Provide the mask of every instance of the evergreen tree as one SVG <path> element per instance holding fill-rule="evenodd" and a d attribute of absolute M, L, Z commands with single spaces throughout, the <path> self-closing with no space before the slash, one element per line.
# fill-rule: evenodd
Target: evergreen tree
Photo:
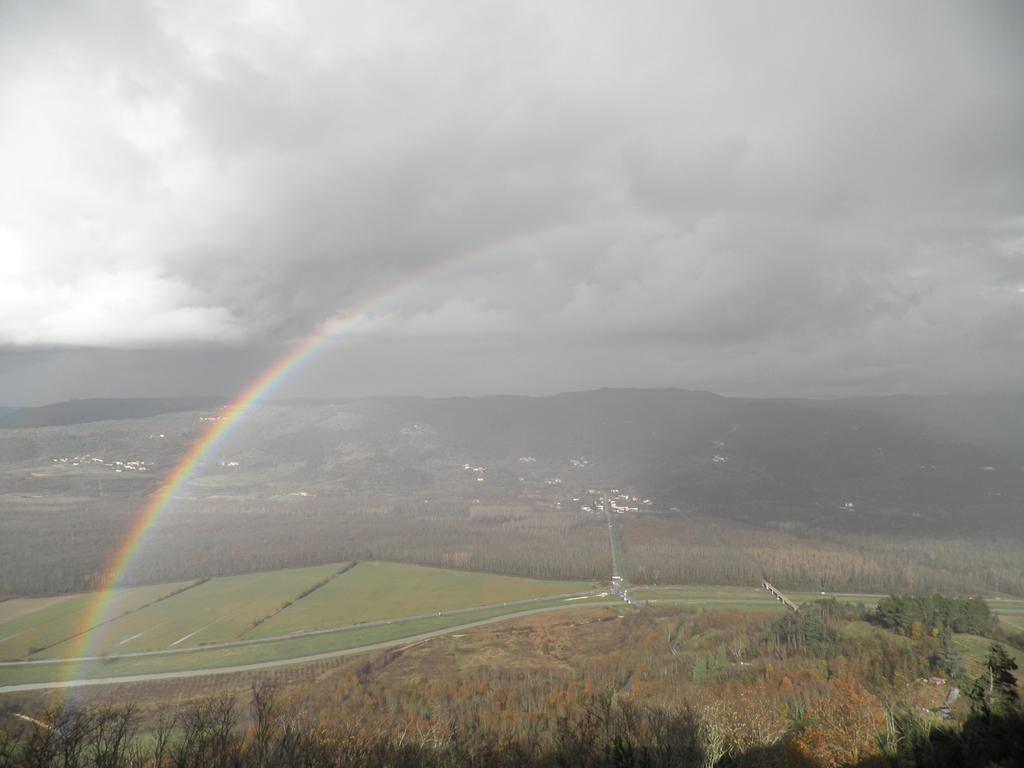
<path fill-rule="evenodd" d="M 998 704 L 1001 710 L 1017 704 L 1019 698 L 1016 679 L 1013 673 L 1019 668 L 1016 661 L 1009 655 L 1001 644 L 995 643 L 991 647 L 985 663 L 986 670 L 988 677 L 988 692 L 993 702 Z"/>
<path fill-rule="evenodd" d="M 993 643 L 985 660 L 985 672 L 972 683 L 967 693 L 974 709 L 987 716 L 993 713 L 1003 713 L 1012 709 L 1019 700 L 1016 679 L 1013 673 L 1019 667 L 1001 644 Z"/>
<path fill-rule="evenodd" d="M 936 669 L 945 673 L 948 677 L 953 678 L 957 677 L 963 669 L 963 658 L 952 643 L 952 634 L 948 631 L 943 631 L 940 637 L 941 644 L 933 659 L 933 665 Z"/>

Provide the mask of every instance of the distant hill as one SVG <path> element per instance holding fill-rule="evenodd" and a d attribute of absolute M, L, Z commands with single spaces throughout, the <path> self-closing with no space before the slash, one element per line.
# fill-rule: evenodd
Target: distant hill
<path fill-rule="evenodd" d="M 347 400 L 282 401 L 254 408 L 234 431 L 226 452 L 244 468 L 220 479 L 240 493 L 268 494 L 291 487 L 313 488 L 320 494 L 486 496 L 495 503 L 518 496 L 523 483 L 561 478 L 566 489 L 622 487 L 651 498 L 667 513 L 674 508 L 762 524 L 846 530 L 966 534 L 985 531 L 1024 533 L 1024 395 L 867 398 L 828 401 L 731 398 L 707 392 L 676 390 L 605 389 L 542 397 L 498 396 L 470 398 L 383 397 Z M 17 411 L 0 419 L 0 460 L 52 462 L 53 457 L 112 453 L 167 465 L 198 436 L 203 412 L 219 402 L 211 399 L 85 400 Z M 466 485 L 463 463 L 487 466 L 487 483 Z M 67 432 L 34 432 L 28 427 L 81 424 Z M 124 421 L 167 413 L 160 426 Z M 85 423 L 119 419 L 117 428 Z M 153 442 L 154 430 L 168 438 Z"/>
<path fill-rule="evenodd" d="M 102 421 L 141 418 L 167 413 L 196 410 L 222 404 L 225 400 L 212 398 L 133 398 L 129 399 L 93 399 L 73 400 L 41 406 L 18 409 L 0 409 L 0 429 L 10 429 L 69 425 Z"/>
<path fill-rule="evenodd" d="M 369 423 L 384 434 L 393 434 L 400 424 L 417 423 L 432 437 L 430 452 L 419 437 L 423 458 L 442 448 L 469 461 L 514 463 L 519 456 L 530 455 L 554 474 L 566 475 L 566 463 L 576 455 L 590 460 L 589 482 L 625 485 L 672 506 L 759 523 L 798 523 L 835 529 L 944 531 L 1009 530 L 1024 533 L 1024 396 L 955 395 L 947 398 L 909 397 L 826 401 L 733 398 L 695 391 L 608 389 L 538 398 L 504 397 L 376 400 L 350 405 L 367 413 Z M 414 466 L 417 458 L 403 454 Z"/>
<path fill-rule="evenodd" d="M 850 399 L 838 401 L 839 405 L 910 419 L 943 432 L 956 439 L 997 447 L 1024 459 L 1024 393 L 988 393 L 984 394 L 961 394 L 926 396 L 897 396 Z"/>
<path fill-rule="evenodd" d="M 20 409 L 11 407 L 0 406 L 0 419 L 2 419 L 6 416 L 15 412 Z"/>

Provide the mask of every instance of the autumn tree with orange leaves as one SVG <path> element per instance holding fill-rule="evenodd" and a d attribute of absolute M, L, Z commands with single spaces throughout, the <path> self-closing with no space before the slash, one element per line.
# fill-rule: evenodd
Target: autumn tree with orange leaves
<path fill-rule="evenodd" d="M 857 764 L 873 759 L 884 765 L 878 741 L 885 727 L 884 709 L 880 701 L 852 678 L 833 680 L 830 694 L 808 710 L 808 724 L 795 736 L 790 745 L 795 764 L 822 766 L 826 768 Z"/>

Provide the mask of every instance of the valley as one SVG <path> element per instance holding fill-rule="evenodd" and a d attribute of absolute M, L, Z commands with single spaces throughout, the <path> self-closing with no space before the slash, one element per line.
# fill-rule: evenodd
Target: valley
<path fill-rule="evenodd" d="M 146 532 L 117 589 L 102 595 L 91 592 L 137 513 L 182 452 L 220 415 L 216 404 L 134 403 L 123 420 L 89 421 L 89 414 L 109 415 L 111 405 L 51 408 L 0 430 L 0 730 L 25 736 L 73 712 L 129 711 L 144 742 L 157 734 L 169 710 L 177 723 L 231 711 L 233 733 L 250 734 L 249 697 L 272 696 L 308 729 L 386 752 L 410 737 L 426 757 L 452 749 L 468 754 L 497 739 L 557 752 L 569 728 L 595 746 L 603 737 L 588 724 L 607 717 L 620 734 L 643 741 L 658 722 L 693 729 L 710 765 L 770 748 L 776 763 L 823 752 L 803 712 L 824 723 L 836 706 L 872 729 L 908 710 L 919 728 L 971 720 L 970 682 L 986 674 L 994 642 L 1019 661 L 1024 636 L 1024 546 L 1015 509 L 1021 494 L 1022 453 L 1001 432 L 892 416 L 874 405 L 736 401 L 702 393 L 615 391 L 544 398 L 384 399 L 276 403 L 262 407 L 201 465 Z M 894 594 L 937 594 L 981 606 L 992 621 L 963 631 L 915 624 L 885 626 L 877 610 Z M 760 587 L 765 578 L 782 591 L 794 610 Z M 840 742 L 859 755 L 865 743 Z"/>

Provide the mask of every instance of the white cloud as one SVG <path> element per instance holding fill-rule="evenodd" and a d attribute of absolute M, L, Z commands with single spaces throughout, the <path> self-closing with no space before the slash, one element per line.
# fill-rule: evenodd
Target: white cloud
<path fill-rule="evenodd" d="M 149 346 L 287 341 L 309 332 L 338 310 L 432 265 L 472 254 L 464 265 L 426 279 L 351 327 L 361 336 L 440 338 L 475 349 L 482 337 L 541 348 L 629 343 L 666 366 L 657 383 L 673 378 L 673 358 L 700 353 L 724 377 L 757 377 L 773 354 L 791 369 L 819 355 L 854 379 L 886 370 L 894 358 L 925 371 L 951 347 L 971 343 L 1002 379 L 1024 376 L 1005 361 L 1019 358 L 1024 204 L 1024 100 L 1019 9 L 923 3 L 835 9 L 808 2 L 724 6 L 693 3 L 522 5 L 445 2 L 421 9 L 399 2 L 226 2 L 7 4 L 0 13 L 0 169 L 0 345 Z"/>
<path fill-rule="evenodd" d="M 176 279 L 160 273 L 152 267 L 122 268 L 115 271 L 87 270 L 76 274 L 74 270 L 64 279 L 47 276 L 35 269 L 25 248 L 9 235 L 0 231 L 0 250 L 6 256 L 0 264 L 0 344 L 23 346 L 42 345 L 68 345 L 130 347 L 178 343 L 206 338 L 233 341 L 244 337 L 243 328 L 227 309 L 198 304 L 195 290 Z"/>

